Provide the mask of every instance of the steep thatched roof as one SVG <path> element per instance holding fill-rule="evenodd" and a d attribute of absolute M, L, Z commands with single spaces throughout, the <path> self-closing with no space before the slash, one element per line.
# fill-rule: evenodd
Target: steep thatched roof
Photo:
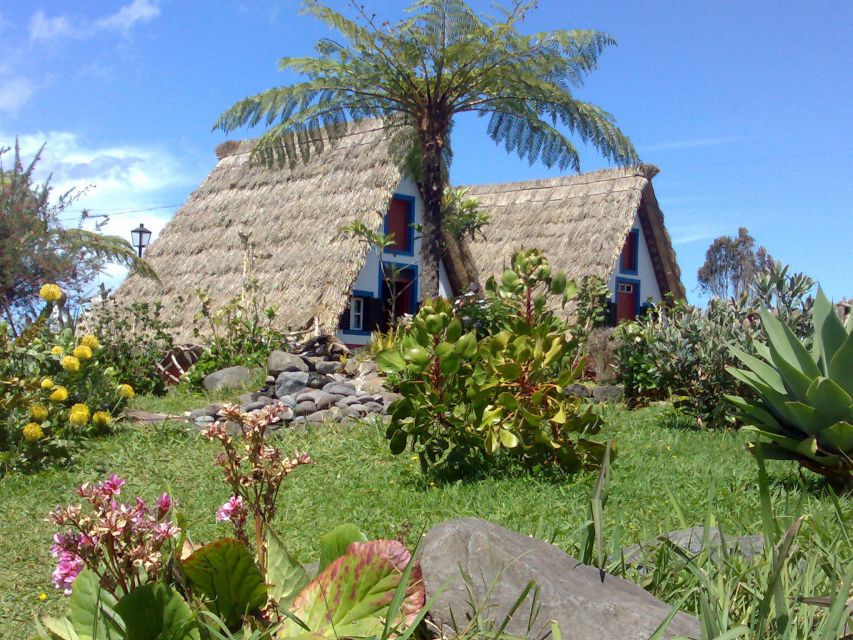
<path fill-rule="evenodd" d="M 237 232 L 250 233 L 259 251 L 270 257 L 256 261 L 254 274 L 267 296 L 267 303 L 279 309 L 281 327 L 301 328 L 316 321 L 324 329 L 333 330 L 348 300 L 350 289 L 365 261 L 368 246 L 339 232 L 341 226 L 359 220 L 378 230 L 391 197 L 401 179 L 400 170 L 389 156 L 387 136 L 377 122 L 366 122 L 333 147 L 292 168 L 268 169 L 249 163 L 253 141 L 227 142 L 217 147 L 218 164 L 151 245 L 145 256 L 160 277 L 162 285 L 133 275 L 116 290 L 116 298 L 130 302 L 162 300 L 179 340 L 191 338 L 192 319 L 199 307 L 190 294 L 196 287 L 207 289 L 214 309 L 241 293 L 245 252 Z M 190 301 L 179 304 L 179 295 Z"/>
<path fill-rule="evenodd" d="M 578 282 L 587 274 L 609 279 L 637 212 L 648 243 L 661 294 L 672 293 L 677 297 L 684 297 L 685 293 L 671 240 L 663 224 L 663 216 L 654 194 L 651 179 L 659 170 L 648 164 L 633 168 L 605 170 L 560 178 L 500 184 L 475 185 L 470 187 L 470 195 L 478 199 L 483 209 L 491 215 L 491 221 L 484 229 L 484 237 L 470 243 L 470 252 L 482 281 L 493 275 L 499 275 L 507 266 L 513 253 L 522 248 L 541 248 L 555 268 L 561 269 Z"/>

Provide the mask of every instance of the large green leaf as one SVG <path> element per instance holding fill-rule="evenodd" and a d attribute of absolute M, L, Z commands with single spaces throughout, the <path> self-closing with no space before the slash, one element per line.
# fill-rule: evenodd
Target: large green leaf
<path fill-rule="evenodd" d="M 319 570 L 321 571 L 338 558 L 344 555 L 352 542 L 363 542 L 368 539 L 354 524 L 344 523 L 336 527 L 331 531 L 320 538 L 320 559 Z"/>
<path fill-rule="evenodd" d="M 830 361 L 829 370 L 829 377 L 839 384 L 847 393 L 853 396 L 853 334 L 847 336 L 843 344 L 836 352 Z"/>
<path fill-rule="evenodd" d="M 786 394 L 787 390 L 777 369 L 766 362 L 747 353 L 737 348 L 731 348 L 730 352 L 736 357 L 751 371 L 766 384 L 779 393 Z"/>
<path fill-rule="evenodd" d="M 116 600 L 111 594 L 100 587 L 98 576 L 87 567 L 74 580 L 70 602 L 69 620 L 80 640 L 109 640 L 122 637 L 124 624 L 116 613 Z"/>
<path fill-rule="evenodd" d="M 397 349 L 386 349 L 378 354 L 376 360 L 377 365 L 384 373 L 398 373 L 402 371 L 406 368 L 406 363 L 403 357 Z"/>
<path fill-rule="evenodd" d="M 235 539 L 223 539 L 199 548 L 183 562 L 183 569 L 193 590 L 207 598 L 210 609 L 220 617 L 230 629 L 240 625 L 243 615 L 264 605 L 267 599 L 267 591 L 263 577 L 246 545 Z"/>
<path fill-rule="evenodd" d="M 833 356 L 841 347 L 847 337 L 847 333 L 834 307 L 824 294 L 821 288 L 818 289 L 813 309 L 814 335 L 814 349 L 820 359 L 820 364 L 823 368 L 823 375 L 829 376 L 829 364 Z"/>
<path fill-rule="evenodd" d="M 149 583 L 136 589 L 121 599 L 116 607 L 126 625 L 125 640 L 199 640 L 200 634 L 193 618 L 193 612 L 177 591 L 164 583 Z"/>
<path fill-rule="evenodd" d="M 73 627 L 69 619 L 64 617 L 62 618 L 45 616 L 39 622 L 37 619 L 37 628 L 39 632 L 39 637 L 54 640 L 58 638 L 62 640 L 79 640 L 79 637 Z"/>
<path fill-rule="evenodd" d="M 304 568 L 289 552 L 281 538 L 269 527 L 267 527 L 267 573 L 266 580 L 270 597 L 281 607 L 288 607 L 294 598 L 309 582 L 308 574 Z"/>
<path fill-rule="evenodd" d="M 851 404 L 853 400 L 850 395 L 832 380 L 821 377 L 815 380 L 807 391 L 807 401 L 819 414 L 822 426 L 826 426 L 841 420 L 853 419 L 853 413 L 851 413 Z"/>
<path fill-rule="evenodd" d="M 387 540 L 351 543 L 345 554 L 334 561 L 313 580 L 294 601 L 291 613 L 310 629 L 309 634 L 294 620 L 287 619 L 277 632 L 277 638 L 309 637 L 334 639 L 380 636 L 384 628 L 389 606 L 405 569 L 411 558 L 410 554 L 400 542 Z M 412 568 L 410 583 L 400 610 L 400 619 L 393 621 L 394 624 L 410 624 L 424 606 L 425 594 L 419 565 Z"/>
<path fill-rule="evenodd" d="M 768 338 L 772 355 L 775 350 L 775 354 L 791 367 L 802 373 L 806 377 L 812 379 L 821 374 L 811 355 L 788 327 L 766 309 L 762 309 L 760 313 L 763 327 Z M 774 363 L 780 365 L 775 356 Z"/>
<path fill-rule="evenodd" d="M 846 421 L 840 421 L 821 431 L 819 435 L 819 441 L 823 449 L 839 451 L 853 458 L 853 424 Z"/>
<path fill-rule="evenodd" d="M 811 435 L 816 435 L 820 431 L 822 426 L 818 412 L 813 407 L 798 401 L 785 403 L 794 419 L 794 425 L 804 433 Z"/>
<path fill-rule="evenodd" d="M 725 395 L 724 397 L 731 403 L 740 410 L 741 416 L 746 422 L 769 429 L 774 432 L 783 433 L 783 429 L 778 420 L 771 414 L 762 408 L 737 396 Z"/>

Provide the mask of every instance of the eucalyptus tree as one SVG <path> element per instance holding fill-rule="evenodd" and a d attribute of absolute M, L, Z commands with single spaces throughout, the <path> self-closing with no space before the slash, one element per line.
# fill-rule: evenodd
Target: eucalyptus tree
<path fill-rule="evenodd" d="M 537 3 L 533 0 L 517 0 L 494 6 L 495 16 L 478 15 L 464 0 L 418 0 L 409 7 L 405 18 L 395 23 L 381 21 L 354 2 L 352 19 L 318 2 L 307 2 L 303 9 L 335 29 L 340 36 L 324 38 L 315 43 L 316 56 L 281 59 L 280 68 L 300 73 L 302 80 L 243 99 L 222 114 L 214 126 L 227 132 L 245 126 L 267 125 L 255 148 L 254 160 L 272 166 L 304 161 L 326 144 L 341 140 L 355 120 L 379 118 L 389 133 L 392 153 L 415 175 L 424 203 L 421 262 L 422 294 L 435 297 L 438 291 L 438 267 L 442 251 L 442 198 L 447 183 L 451 128 L 457 114 L 474 113 L 487 118 L 487 133 L 495 142 L 533 163 L 538 160 L 549 166 L 579 170 L 579 155 L 570 135 L 596 148 L 605 158 L 617 164 L 630 164 L 639 160 L 629 139 L 620 131 L 611 115 L 598 106 L 576 99 L 574 92 L 597 66 L 600 54 L 615 41 L 609 35 L 593 30 L 561 30 L 524 34 L 518 29 Z"/>

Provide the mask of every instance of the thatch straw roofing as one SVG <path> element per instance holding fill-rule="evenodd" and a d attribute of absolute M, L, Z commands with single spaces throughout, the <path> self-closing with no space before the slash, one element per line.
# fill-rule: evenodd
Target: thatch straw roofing
<path fill-rule="evenodd" d="M 484 229 L 484 237 L 470 243 L 470 251 L 482 281 L 493 275 L 499 275 L 507 266 L 513 253 L 522 248 L 541 248 L 553 266 L 579 282 L 585 275 L 597 275 L 607 280 L 613 271 L 637 212 L 648 243 L 661 295 L 671 292 L 677 298 L 685 295 L 671 240 L 664 226 L 662 213 L 655 197 L 651 181 L 659 170 L 649 164 L 631 168 L 610 169 L 572 176 L 522 182 L 470 186 L 470 195 L 478 199 L 483 210 L 490 214 L 492 220 Z"/>
<path fill-rule="evenodd" d="M 162 285 L 133 275 L 116 290 L 116 299 L 132 302 L 162 300 L 178 339 L 191 339 L 192 319 L 200 307 L 191 294 L 199 286 L 207 290 L 214 310 L 242 292 L 244 252 L 237 232 L 250 233 L 260 252 L 271 255 L 256 262 L 254 273 L 268 297 L 267 302 L 279 310 L 282 328 L 301 328 L 316 323 L 322 328 L 333 331 L 348 300 L 350 289 L 364 263 L 368 249 L 364 243 L 338 232 L 341 226 L 359 220 L 378 230 L 392 194 L 401 180 L 400 170 L 389 156 L 387 136 L 376 122 L 364 123 L 336 145 L 291 168 L 267 169 L 249 163 L 253 141 L 227 142 L 217 147 L 218 164 L 147 250 L 146 257 L 160 277 Z M 188 301 L 181 305 L 179 295 Z"/>

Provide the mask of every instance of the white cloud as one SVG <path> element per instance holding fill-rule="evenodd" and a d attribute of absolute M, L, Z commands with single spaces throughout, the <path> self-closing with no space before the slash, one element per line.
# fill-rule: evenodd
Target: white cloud
<path fill-rule="evenodd" d="M 54 17 L 47 17 L 44 11 L 38 10 L 32 17 L 29 24 L 29 33 L 31 42 L 45 41 L 58 38 L 69 37 L 81 37 L 83 34 L 73 28 L 68 17 L 62 15 Z"/>
<path fill-rule="evenodd" d="M 152 20 L 160 15 L 158 0 L 133 0 L 128 4 L 120 7 L 116 12 L 94 20 L 83 17 L 70 18 L 64 14 L 49 18 L 42 10 L 37 11 L 31 18 L 29 28 L 30 41 L 35 43 L 64 38 L 89 39 L 100 32 L 118 31 L 124 34 L 128 34 L 132 27 L 138 23 Z"/>
<path fill-rule="evenodd" d="M 8 77 L 4 78 L 0 77 L 0 113 L 6 113 L 12 115 L 16 114 L 20 110 L 33 94 L 37 88 L 37 84 L 31 80 L 21 77 Z"/>
<path fill-rule="evenodd" d="M 160 13 L 160 9 L 156 1 L 148 0 L 133 0 L 130 4 L 122 7 L 115 13 L 100 19 L 96 22 L 96 26 L 102 29 L 113 29 L 125 32 L 138 22 L 144 22 L 152 19 L 158 17 Z"/>

